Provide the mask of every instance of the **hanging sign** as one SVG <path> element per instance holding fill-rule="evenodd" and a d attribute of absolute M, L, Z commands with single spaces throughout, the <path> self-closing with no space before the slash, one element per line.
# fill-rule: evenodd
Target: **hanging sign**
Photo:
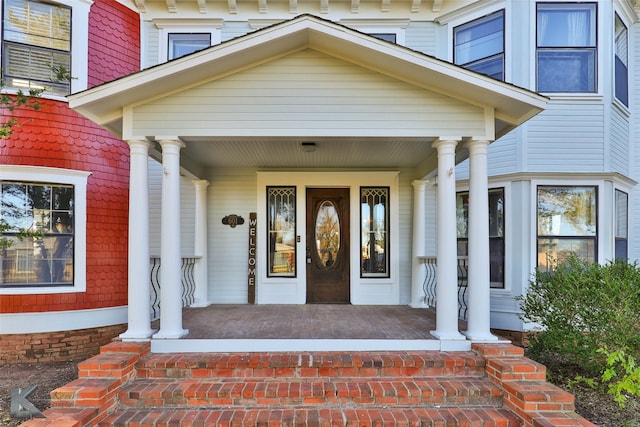
<path fill-rule="evenodd" d="M 256 270 L 256 228 L 257 224 L 256 213 L 252 212 L 249 217 L 249 227 L 248 272 L 248 304 L 255 304 L 255 292 Z"/>

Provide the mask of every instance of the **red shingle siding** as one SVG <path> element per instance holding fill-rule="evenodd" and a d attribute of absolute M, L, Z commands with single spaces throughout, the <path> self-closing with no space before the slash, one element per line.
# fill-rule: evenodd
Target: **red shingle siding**
<path fill-rule="evenodd" d="M 85 293 L 34 295 L 3 295 L 0 312 L 6 313 L 78 310 L 127 305 L 127 251 L 129 152 L 127 144 L 114 138 L 111 134 L 69 109 L 66 103 L 42 99 L 40 111 L 21 110 L 14 114 L 20 125 L 9 139 L 0 141 L 0 164 L 41 166 L 89 171 L 87 191 L 87 288 Z"/>
<path fill-rule="evenodd" d="M 140 23 L 138 14 L 114 0 L 97 0 L 91 7 L 90 11 L 89 40 L 89 66 L 88 85 L 92 87 L 140 70 Z"/>

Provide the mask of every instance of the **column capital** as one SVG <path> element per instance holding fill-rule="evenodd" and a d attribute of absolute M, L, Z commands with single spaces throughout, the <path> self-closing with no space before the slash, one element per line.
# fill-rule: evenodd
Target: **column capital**
<path fill-rule="evenodd" d="M 193 180 L 191 181 L 195 188 L 205 188 L 209 186 L 210 184 L 211 183 L 207 180 L 201 179 L 197 180 Z"/>
<path fill-rule="evenodd" d="M 432 143 L 432 147 L 436 149 L 440 152 L 448 151 L 455 152 L 456 147 L 460 141 L 460 139 L 437 139 Z"/>
<path fill-rule="evenodd" d="M 153 144 L 146 139 L 142 138 L 138 139 L 131 139 L 126 141 L 130 148 L 130 151 L 142 154 L 148 154 L 149 150 Z"/>
<path fill-rule="evenodd" d="M 465 143 L 465 147 L 470 150 L 476 148 L 485 147 L 485 148 L 489 146 L 492 142 L 491 140 L 477 139 L 474 139 L 470 140 Z"/>
<path fill-rule="evenodd" d="M 161 146 L 163 149 L 167 146 L 177 146 L 178 148 L 182 148 L 186 147 L 186 144 L 177 136 L 156 136 L 155 139 Z"/>
<path fill-rule="evenodd" d="M 430 181 L 431 180 L 413 180 L 411 183 L 415 190 L 416 189 L 424 189 L 426 186 Z"/>

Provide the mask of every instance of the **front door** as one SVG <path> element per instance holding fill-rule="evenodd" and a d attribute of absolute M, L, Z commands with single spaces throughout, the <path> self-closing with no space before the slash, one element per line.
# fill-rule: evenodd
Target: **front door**
<path fill-rule="evenodd" d="M 349 188 L 308 188 L 306 196 L 306 208 L 307 240 L 306 245 L 307 303 L 350 303 L 349 264 Z"/>

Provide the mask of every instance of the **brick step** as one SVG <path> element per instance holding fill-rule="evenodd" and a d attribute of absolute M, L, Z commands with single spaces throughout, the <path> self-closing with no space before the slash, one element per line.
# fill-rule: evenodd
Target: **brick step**
<path fill-rule="evenodd" d="M 121 409 L 112 413 L 99 423 L 99 427 L 141 427 L 178 425 L 183 426 L 254 426 L 258 425 L 281 426 L 339 426 L 356 425 L 360 427 L 375 426 L 400 426 L 419 425 L 425 427 L 429 426 L 518 427 L 522 426 L 521 420 L 508 410 L 488 407 L 456 408 L 427 408 L 410 407 L 374 408 L 360 409 L 356 408 L 278 407 L 263 408 L 214 408 L 165 410 L 160 409 Z"/>
<path fill-rule="evenodd" d="M 390 378 L 313 379 L 282 380 L 276 379 L 250 379 L 217 381 L 193 379 L 183 380 L 159 379 L 140 379 L 123 388 L 117 396 L 121 406 L 141 407 L 238 406 L 281 405 L 360 405 L 365 407 L 375 405 L 411 405 L 434 406 L 443 405 L 502 406 L 502 391 L 488 380 L 472 377 L 446 378 Z"/>
<path fill-rule="evenodd" d="M 485 360 L 473 352 L 446 353 L 442 352 L 400 352 L 329 352 L 325 353 L 315 352 L 266 353 L 246 354 L 200 353 L 175 354 L 171 357 L 161 354 L 149 354 L 136 362 L 137 378 L 272 378 L 281 377 L 292 378 L 337 377 L 448 377 L 453 376 L 480 377 L 484 375 Z"/>

